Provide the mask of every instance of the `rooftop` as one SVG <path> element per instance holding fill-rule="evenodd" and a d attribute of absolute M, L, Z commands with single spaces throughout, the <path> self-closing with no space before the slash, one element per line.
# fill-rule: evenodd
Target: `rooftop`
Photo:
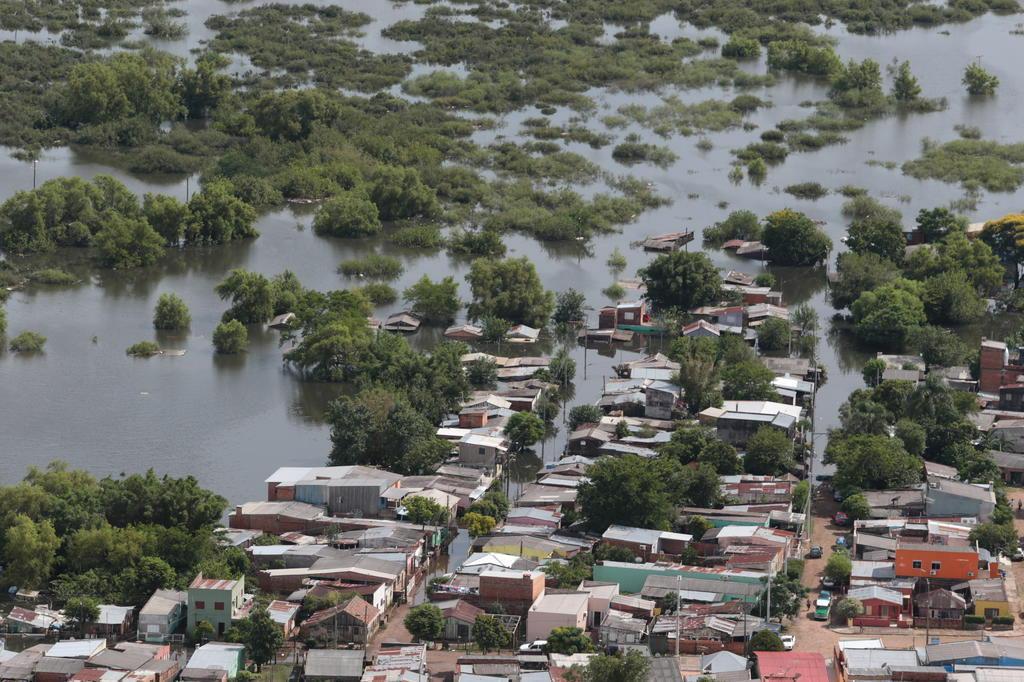
<path fill-rule="evenodd" d="M 304 672 L 307 677 L 338 677 L 353 678 L 361 676 L 364 664 L 364 651 L 360 649 L 312 649 L 307 652 Z"/>
<path fill-rule="evenodd" d="M 570 592 L 568 593 L 546 593 L 537 599 L 529 609 L 529 613 L 576 613 L 586 610 L 590 597 L 590 593 Z"/>
<path fill-rule="evenodd" d="M 819 653 L 791 651 L 783 652 L 764 652 L 760 651 L 755 653 L 762 681 L 770 678 L 775 682 L 797 682 L 830 682 L 830 677 L 826 666 L 824 657 Z"/>

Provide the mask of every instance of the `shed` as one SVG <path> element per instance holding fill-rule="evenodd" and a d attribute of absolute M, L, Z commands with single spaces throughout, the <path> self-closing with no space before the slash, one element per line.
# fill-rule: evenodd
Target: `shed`
<path fill-rule="evenodd" d="M 355 682 L 361 678 L 364 665 L 364 651 L 360 649 L 312 649 L 307 652 L 304 668 L 304 675 L 306 679 L 315 682 Z"/>
<path fill-rule="evenodd" d="M 403 311 L 391 315 L 386 318 L 383 324 L 383 330 L 390 331 L 408 333 L 412 333 L 417 331 L 422 323 L 422 319 L 414 313 Z"/>

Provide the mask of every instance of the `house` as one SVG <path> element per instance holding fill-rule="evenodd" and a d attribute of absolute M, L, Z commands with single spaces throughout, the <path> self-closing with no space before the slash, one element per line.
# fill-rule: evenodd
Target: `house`
<path fill-rule="evenodd" d="M 954 666 L 977 666 L 1020 667 L 1024 666 L 1024 646 L 999 638 L 989 638 L 981 640 L 968 640 L 929 645 L 924 648 L 924 664 L 931 666 L 941 666 L 951 671 Z"/>
<path fill-rule="evenodd" d="M 526 570 L 485 570 L 479 574 L 479 604 L 499 604 L 508 614 L 525 615 L 544 592 L 546 574 L 539 570 L 530 569 Z"/>
<path fill-rule="evenodd" d="M 505 335 L 505 339 L 510 343 L 529 344 L 536 343 L 539 338 L 540 330 L 523 324 L 518 324 L 509 328 Z"/>
<path fill-rule="evenodd" d="M 682 407 L 682 402 L 679 397 L 681 390 L 677 384 L 660 380 L 651 382 L 644 388 L 645 402 L 644 417 L 669 420 L 677 409 Z"/>
<path fill-rule="evenodd" d="M 485 614 L 484 610 L 461 599 L 453 600 L 434 602 L 434 605 L 440 609 L 445 620 L 445 628 L 443 639 L 450 642 L 472 642 L 472 628 L 477 616 Z"/>
<path fill-rule="evenodd" d="M 1020 485 L 1024 484 L 1024 454 L 994 450 L 989 450 L 988 455 L 994 461 L 1000 472 L 1004 481 L 1012 485 Z"/>
<path fill-rule="evenodd" d="M 237 677 L 239 671 L 244 668 L 245 650 L 244 645 L 230 643 L 210 642 L 197 647 L 182 672 L 181 679 L 186 680 L 206 680 L 210 677 L 201 671 L 216 670 L 224 671 L 228 680 Z"/>
<path fill-rule="evenodd" d="M 549 593 L 541 595 L 530 608 L 527 617 L 527 640 L 545 639 L 555 627 L 575 627 L 585 630 L 587 626 L 588 605 L 590 597 L 589 593 L 572 592 L 568 593 Z"/>
<path fill-rule="evenodd" d="M 268 501 L 282 501 L 291 500 L 312 505 L 333 515 L 359 515 L 372 518 L 379 516 L 382 510 L 381 498 L 384 492 L 398 483 L 402 476 L 370 466 L 348 466 L 320 467 L 281 467 L 266 480 L 268 487 Z M 308 528 L 314 525 L 307 522 L 305 527 L 291 527 L 284 530 L 308 532 Z"/>
<path fill-rule="evenodd" d="M 635 528 L 617 525 L 611 525 L 602 536 L 602 541 L 607 544 L 626 548 L 645 561 L 662 554 L 679 555 L 693 540 L 693 535 L 654 530 Z"/>
<path fill-rule="evenodd" d="M 759 572 L 727 569 L 718 567 L 705 567 L 676 564 L 666 562 L 648 563 L 622 562 L 604 560 L 593 567 L 593 579 L 598 581 L 617 582 L 624 593 L 638 593 L 645 589 L 645 583 L 651 577 L 656 576 L 667 580 L 670 588 L 675 586 L 678 579 L 684 586 L 687 579 L 695 579 L 717 587 L 717 591 L 731 594 L 733 599 L 741 598 L 744 593 L 751 591 L 756 595 L 763 593 L 765 573 Z M 748 601 L 756 601 L 758 596 L 751 596 Z M 688 589 L 685 587 L 679 587 L 675 589 Z"/>
<path fill-rule="evenodd" d="M 939 588 L 915 596 L 915 617 L 934 627 L 960 627 L 966 610 L 966 601 L 963 596 L 943 588 Z"/>
<path fill-rule="evenodd" d="M 458 444 L 459 450 L 459 463 L 466 466 L 482 469 L 489 473 L 497 472 L 503 464 L 508 450 L 508 443 L 504 437 L 500 436 L 471 433 L 461 438 Z"/>
<path fill-rule="evenodd" d="M 33 682 L 66 682 L 73 676 L 85 667 L 86 662 L 81 659 L 64 658 L 44 655 L 35 663 Z"/>
<path fill-rule="evenodd" d="M 18 606 L 14 606 L 4 621 L 8 632 L 21 634 L 46 633 L 50 628 L 63 626 L 65 619 L 63 612 L 52 611 L 43 606 L 37 606 L 33 609 L 28 609 Z"/>
<path fill-rule="evenodd" d="M 761 680 L 777 682 L 830 682 L 830 675 L 824 658 L 820 653 L 791 651 L 775 652 L 755 651 L 756 664 Z"/>
<path fill-rule="evenodd" d="M 192 632 L 200 621 L 204 621 L 212 625 L 214 637 L 222 637 L 234 621 L 244 617 L 246 605 L 244 590 L 244 577 L 234 580 L 223 580 L 204 577 L 200 572 L 189 586 L 188 593 L 187 622 L 188 631 Z"/>
<path fill-rule="evenodd" d="M 717 324 L 710 323 L 704 320 L 698 320 L 690 324 L 684 326 L 681 331 L 682 335 L 689 338 L 712 338 L 716 339 L 720 337 L 721 332 Z"/>
<path fill-rule="evenodd" d="M 304 678 L 310 682 L 357 682 L 362 678 L 365 652 L 360 649 L 309 649 L 306 654 L 304 669 Z"/>
<path fill-rule="evenodd" d="M 508 534 L 510 535 L 500 535 L 489 538 L 481 538 L 482 542 L 481 549 L 485 552 L 490 552 L 516 556 L 539 562 L 554 558 L 569 558 L 578 553 L 579 548 L 566 545 L 548 538 L 541 538 L 532 536 Z"/>
<path fill-rule="evenodd" d="M 422 318 L 415 314 L 410 312 L 402 311 L 391 315 L 386 318 L 383 324 L 383 329 L 387 331 L 406 333 L 413 333 L 417 331 L 422 323 Z"/>
<path fill-rule="evenodd" d="M 993 577 L 998 575 L 998 562 L 989 561 L 990 556 L 986 550 L 976 548 L 968 543 L 960 544 L 947 544 L 912 542 L 907 542 L 901 539 L 895 551 L 895 573 L 897 577 L 929 578 L 933 580 L 961 582 L 982 577 Z"/>
<path fill-rule="evenodd" d="M 684 230 L 646 237 L 641 243 L 642 248 L 646 251 L 663 252 L 672 252 L 677 251 L 686 244 L 694 239 L 693 231 L 688 230 Z"/>
<path fill-rule="evenodd" d="M 376 631 L 380 623 L 380 612 L 372 605 L 358 597 L 354 596 L 346 602 L 315 612 L 301 624 L 301 636 L 305 639 L 314 641 L 323 646 L 328 644 L 349 643 L 365 644 Z"/>
<path fill-rule="evenodd" d="M 864 608 L 863 614 L 853 619 L 853 624 L 858 626 L 881 627 L 910 627 L 912 623 L 912 611 L 910 607 L 910 599 L 897 591 L 875 585 L 853 588 L 849 590 L 848 597 L 859 600 Z"/>
<path fill-rule="evenodd" d="M 81 639 L 77 640 L 67 640 L 59 641 L 49 648 L 46 654 L 54 657 L 63 658 L 88 660 L 93 658 L 107 649 L 106 643 L 106 639 Z"/>
<path fill-rule="evenodd" d="M 590 627 L 596 628 L 603 622 L 611 608 L 611 600 L 619 594 L 619 588 L 618 583 L 583 580 L 576 591 L 589 594 L 587 620 Z"/>
<path fill-rule="evenodd" d="M 1015 615 L 1008 598 L 1005 583 L 1003 578 L 993 578 L 991 579 L 978 579 L 969 581 L 953 586 L 952 590 L 963 595 L 970 605 L 969 612 L 975 615 L 983 615 L 987 619 L 1010 616 Z"/>
<path fill-rule="evenodd" d="M 130 606 L 122 606 L 102 604 L 98 606 L 98 614 L 96 620 L 88 625 L 87 632 L 91 634 L 122 638 L 127 636 L 132 630 L 132 623 L 134 612 L 134 608 Z"/>
<path fill-rule="evenodd" d="M 647 638 L 648 630 L 648 621 L 642 618 L 635 617 L 631 614 L 613 609 L 608 612 L 607 617 L 603 620 L 598 629 L 599 635 L 599 641 L 605 645 L 622 645 L 639 644 Z"/>
<path fill-rule="evenodd" d="M 701 422 L 715 427 L 720 438 L 733 445 L 740 447 L 744 446 L 747 440 L 762 427 L 771 427 L 779 430 L 791 437 L 795 436 L 796 425 L 803 413 L 802 407 L 782 403 L 767 401 L 743 401 L 725 400 L 721 408 L 715 407 L 708 408 L 699 413 L 698 417 Z"/>
<path fill-rule="evenodd" d="M 984 486 L 936 477 L 929 477 L 925 494 L 926 514 L 933 517 L 975 517 L 982 523 L 989 519 L 995 507 L 996 502 L 994 489 L 989 485 Z"/>
<path fill-rule="evenodd" d="M 753 603 L 760 599 L 764 592 L 764 588 L 762 584 L 724 582 L 720 580 L 666 575 L 650 575 L 646 579 L 639 594 L 646 599 L 657 601 L 662 599 L 674 597 L 678 594 L 678 600 L 684 604 L 710 604 L 737 601 Z"/>
<path fill-rule="evenodd" d="M 553 530 L 558 528 L 561 524 L 562 514 L 556 511 L 539 507 L 528 508 L 526 507 L 516 507 L 509 510 L 505 520 L 505 525 L 520 526 L 534 526 L 540 528 Z"/>
<path fill-rule="evenodd" d="M 286 640 L 291 637 L 296 628 L 296 620 L 300 605 L 286 601 L 278 600 L 272 600 L 266 607 L 267 612 L 271 619 L 282 628 L 283 634 Z"/>
<path fill-rule="evenodd" d="M 214 531 L 219 544 L 226 547 L 237 547 L 241 549 L 246 549 L 250 547 L 255 543 L 256 539 L 263 535 L 262 531 L 256 530 L 225 528 L 220 528 Z"/>
<path fill-rule="evenodd" d="M 444 332 L 444 336 L 449 339 L 454 340 L 467 342 L 474 341 L 481 339 L 483 334 L 483 329 L 479 326 L 471 324 L 462 324 L 448 327 Z"/>
<path fill-rule="evenodd" d="M 292 322 L 296 319 L 296 315 L 290 312 L 286 312 L 272 318 L 268 324 L 268 327 L 272 329 L 286 329 L 290 327 Z"/>
<path fill-rule="evenodd" d="M 847 646 L 849 641 L 840 641 L 837 647 L 836 666 L 839 673 L 839 679 L 845 682 L 866 682 L 874 680 L 889 680 L 894 678 L 908 680 L 945 680 L 945 670 L 935 677 L 937 671 L 918 670 L 920 666 L 918 654 L 915 649 L 886 649 L 880 641 L 863 640 L 875 646 Z"/>

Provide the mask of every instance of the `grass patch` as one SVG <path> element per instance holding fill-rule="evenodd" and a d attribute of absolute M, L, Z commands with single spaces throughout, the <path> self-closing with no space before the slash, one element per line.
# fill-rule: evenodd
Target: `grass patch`
<path fill-rule="evenodd" d="M 816 182 L 805 182 L 786 186 L 784 191 L 792 196 L 803 199 L 816 200 L 821 198 L 828 194 L 828 189 Z"/>
<path fill-rule="evenodd" d="M 660 136 L 667 137 L 673 134 L 691 135 L 701 131 L 716 132 L 740 126 L 743 122 L 743 115 L 769 104 L 756 97 L 749 95 L 740 95 L 731 102 L 719 100 L 708 100 L 694 104 L 687 104 L 675 97 L 665 98 L 661 105 L 648 108 L 641 105 L 625 105 L 619 108 L 619 115 L 627 120 L 635 122 L 653 131 Z"/>
<path fill-rule="evenodd" d="M 401 275 L 404 269 L 400 261 L 394 257 L 373 254 L 360 258 L 342 261 L 337 272 L 347 277 L 360 277 L 390 280 L 395 279 Z"/>
<path fill-rule="evenodd" d="M 58 286 L 70 286 L 78 283 L 79 279 L 70 273 L 60 268 L 48 268 L 33 272 L 29 277 L 30 281 L 39 284 Z"/>
<path fill-rule="evenodd" d="M 391 234 L 389 238 L 391 242 L 402 247 L 432 250 L 444 246 L 444 239 L 439 228 L 435 226 L 422 225 L 420 226 L 411 226 L 402 228 Z"/>
<path fill-rule="evenodd" d="M 142 341 L 129 346 L 126 350 L 126 354 L 133 357 L 150 357 L 160 353 L 160 348 L 155 342 L 149 341 Z"/>
<path fill-rule="evenodd" d="M 644 162 L 649 162 L 661 168 L 666 168 L 675 162 L 679 157 L 669 149 L 641 142 L 639 135 L 633 134 L 626 137 L 624 142 L 617 145 L 612 152 L 612 158 L 618 162 L 627 165 L 631 165 Z"/>
<path fill-rule="evenodd" d="M 9 349 L 14 352 L 21 353 L 37 353 L 42 351 L 47 340 L 45 336 L 33 331 L 25 331 L 12 338 L 9 345 Z"/>
<path fill-rule="evenodd" d="M 940 144 L 926 137 L 922 144 L 922 157 L 903 163 L 902 168 L 904 173 L 918 179 L 934 179 L 949 183 L 959 182 L 966 187 L 981 187 L 992 192 L 1010 192 L 1019 188 L 1024 182 L 1024 143 L 1003 144 L 992 141 L 969 139 L 961 139 Z"/>

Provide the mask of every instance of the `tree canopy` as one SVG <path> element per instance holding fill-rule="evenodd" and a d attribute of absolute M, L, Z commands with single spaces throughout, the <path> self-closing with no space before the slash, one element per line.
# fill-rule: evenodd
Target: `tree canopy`
<path fill-rule="evenodd" d="M 660 255 L 638 273 L 646 288 L 645 296 L 656 309 L 663 310 L 675 309 L 685 311 L 695 307 L 717 302 L 721 297 L 721 280 L 717 269 L 703 252 L 678 251 Z"/>
<path fill-rule="evenodd" d="M 832 242 L 817 225 L 802 213 L 786 208 L 766 216 L 762 241 L 768 249 L 771 260 L 778 265 L 809 266 L 816 265 L 826 260 L 832 247 Z"/>
<path fill-rule="evenodd" d="M 479 258 L 474 260 L 467 278 L 471 288 L 473 299 L 468 308 L 469 317 L 473 320 L 494 317 L 539 328 L 544 327 L 555 308 L 555 297 L 553 293 L 544 289 L 533 263 L 525 258 L 499 260 Z"/>

